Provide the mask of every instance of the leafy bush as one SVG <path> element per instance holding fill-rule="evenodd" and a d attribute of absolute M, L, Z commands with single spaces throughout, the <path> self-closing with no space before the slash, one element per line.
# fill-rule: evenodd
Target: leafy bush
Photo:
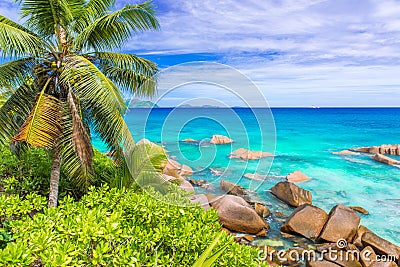
<path fill-rule="evenodd" d="M 19 158 L 11 152 L 9 148 L 0 145 L 0 152 L 2 156 L 0 159 L 0 192 L 3 191 L 8 194 L 17 194 L 23 198 L 30 193 L 36 193 L 43 196 L 48 196 L 49 192 L 49 183 L 51 168 L 51 161 L 49 153 L 45 150 L 32 148 L 20 153 Z M 93 185 L 98 186 L 104 183 L 108 183 L 118 175 L 118 171 L 113 164 L 112 160 L 99 151 L 95 150 L 94 153 L 93 166 L 96 179 Z M 70 195 L 78 200 L 85 192 L 80 188 L 76 187 L 72 181 L 68 179 L 66 175 L 62 173 L 60 181 L 59 191 L 60 197 Z"/>
<path fill-rule="evenodd" d="M 184 208 L 164 203 L 180 203 L 189 201 L 178 191 L 163 195 L 153 192 L 159 200 L 152 198 L 144 191 L 113 189 L 104 186 L 97 189 L 92 188 L 79 202 L 75 202 L 71 197 L 66 197 L 61 200 L 59 207 L 47 209 L 44 199 L 39 197 L 32 203 L 32 195 L 29 200 L 22 200 L 16 196 L 8 197 L 0 196 L 1 220 L 12 220 L 9 222 L 12 238 L 16 241 L 7 243 L 4 249 L 0 250 L 0 266 L 13 266 L 18 265 L 27 266 L 33 263 L 46 266 L 191 266 L 219 234 L 221 229 L 215 209 L 204 212 L 200 207 Z M 215 249 L 217 250 L 229 243 L 228 247 L 217 262 L 216 266 L 260 266 L 257 260 L 257 250 L 246 246 L 242 246 L 234 242 L 232 237 L 224 234 Z M 29 209 L 42 210 L 32 217 L 28 214 Z"/>

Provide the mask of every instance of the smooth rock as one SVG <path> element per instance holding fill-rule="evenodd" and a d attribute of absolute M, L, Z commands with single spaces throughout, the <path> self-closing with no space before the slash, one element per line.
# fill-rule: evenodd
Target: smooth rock
<path fill-rule="evenodd" d="M 337 264 L 326 260 L 317 260 L 313 261 L 307 261 L 306 263 L 306 267 L 339 267 L 341 266 Z"/>
<path fill-rule="evenodd" d="M 190 138 L 188 138 L 183 140 L 182 141 L 182 142 L 189 143 L 199 143 L 200 141 Z"/>
<path fill-rule="evenodd" d="M 399 165 L 400 163 L 400 161 L 398 161 L 387 156 L 380 154 L 376 154 L 370 158 L 378 162 L 383 163 L 389 165 Z"/>
<path fill-rule="evenodd" d="M 229 154 L 229 158 L 234 159 L 252 160 L 256 160 L 265 157 L 270 157 L 274 156 L 274 155 L 268 152 L 257 151 L 253 151 L 242 148 L 240 148 L 236 150 Z"/>
<path fill-rule="evenodd" d="M 264 205 L 260 203 L 254 203 L 254 208 L 257 214 L 263 218 L 265 219 L 269 217 L 271 214 L 270 210 L 269 209 L 269 208 Z"/>
<path fill-rule="evenodd" d="M 312 195 L 310 191 L 301 188 L 292 183 L 288 182 L 280 182 L 275 185 L 275 186 L 271 188 L 271 193 L 277 197 L 277 198 L 290 205 L 296 207 L 300 206 L 304 204 L 311 204 L 312 202 Z"/>
<path fill-rule="evenodd" d="M 337 264 L 340 266 L 345 267 L 362 267 L 361 263 L 357 260 L 357 256 L 352 253 L 347 252 L 349 251 L 337 250 L 339 251 L 331 251 L 331 253 L 324 253 L 323 255 L 324 259 Z M 353 252 L 357 254 L 359 252 Z"/>
<path fill-rule="evenodd" d="M 220 183 L 220 189 L 225 192 L 232 195 L 240 196 L 244 196 L 245 194 L 244 189 L 241 187 L 233 183 L 229 182 L 225 180 L 221 180 Z"/>
<path fill-rule="evenodd" d="M 250 242 L 254 241 L 255 239 L 255 237 L 251 235 L 244 235 L 243 238 Z"/>
<path fill-rule="evenodd" d="M 395 262 L 391 261 L 383 261 L 381 262 L 374 262 L 370 265 L 368 266 L 371 267 L 398 267 L 398 266 Z"/>
<path fill-rule="evenodd" d="M 267 231 L 264 229 L 262 230 L 255 235 L 258 237 L 267 237 Z"/>
<path fill-rule="evenodd" d="M 353 244 L 357 246 L 358 247 L 363 247 L 362 241 L 362 237 L 365 232 L 373 232 L 366 227 L 362 225 L 360 225 L 357 231 L 357 233 L 353 241 Z"/>
<path fill-rule="evenodd" d="M 341 239 L 345 239 L 349 244 L 356 235 L 360 220 L 360 216 L 354 211 L 348 207 L 341 205 L 337 205 L 331 209 L 328 220 L 325 225 L 323 229 L 319 238 L 326 241 L 331 242 L 336 242 Z"/>
<path fill-rule="evenodd" d="M 292 234 L 294 233 L 305 237 L 309 239 L 313 240 L 317 239 L 321 232 L 324 226 L 328 219 L 328 214 L 323 210 L 315 206 L 306 204 L 297 208 L 287 219 L 285 223 L 281 228 L 281 231 L 287 233 Z"/>
<path fill-rule="evenodd" d="M 181 176 L 187 176 L 193 174 L 193 170 L 188 166 L 183 164 L 181 164 L 174 160 L 170 159 L 169 158 L 164 169 L 163 173 L 168 175 L 171 176 L 178 178 Z"/>
<path fill-rule="evenodd" d="M 190 192 L 194 193 L 195 191 L 193 187 L 190 182 L 189 182 L 185 180 L 181 180 L 181 183 L 179 187 L 180 188 L 188 192 Z"/>
<path fill-rule="evenodd" d="M 361 241 L 362 239 L 362 244 L 365 246 L 371 246 L 377 254 L 382 255 L 382 254 L 387 255 L 394 256 L 398 261 L 400 258 L 400 247 L 399 247 L 384 239 L 376 235 L 375 233 L 371 232 L 365 232 L 362 236 Z"/>
<path fill-rule="evenodd" d="M 368 215 L 369 213 L 367 210 L 359 206 L 349 206 L 349 208 L 353 209 L 355 211 L 365 215 Z"/>
<path fill-rule="evenodd" d="M 378 154 L 379 154 L 400 155 L 400 145 L 397 144 L 393 145 L 388 144 L 384 144 L 380 146 L 363 147 L 359 148 L 351 149 L 352 151 L 356 151 L 365 153 Z"/>
<path fill-rule="evenodd" d="M 332 152 L 332 154 L 337 155 L 361 155 L 358 153 L 353 151 L 347 150 L 341 150 L 343 151 L 336 152 Z"/>
<path fill-rule="evenodd" d="M 255 211 L 243 198 L 237 196 L 231 195 L 225 195 L 225 196 L 218 198 L 211 203 L 212 207 L 218 211 L 219 219 L 220 223 L 226 228 L 232 231 L 247 233 L 251 234 L 255 234 L 259 232 L 265 228 L 269 226 Z"/>
<path fill-rule="evenodd" d="M 228 137 L 221 135 L 213 135 L 210 141 L 211 144 L 228 144 L 233 143 L 233 140 Z"/>
<path fill-rule="evenodd" d="M 298 182 L 302 182 L 306 181 L 311 180 L 311 178 L 304 174 L 299 171 L 294 171 L 286 176 L 286 180 L 289 182 L 295 183 Z"/>
<path fill-rule="evenodd" d="M 369 246 L 367 246 L 361 251 L 360 256 L 360 261 L 364 267 L 369 267 L 377 258 L 377 256 L 374 250 Z"/>
<path fill-rule="evenodd" d="M 207 196 L 206 196 L 203 194 L 197 194 L 199 195 L 194 195 L 189 197 L 189 200 L 193 203 L 200 203 L 200 205 L 206 212 L 210 207 L 209 202 Z"/>

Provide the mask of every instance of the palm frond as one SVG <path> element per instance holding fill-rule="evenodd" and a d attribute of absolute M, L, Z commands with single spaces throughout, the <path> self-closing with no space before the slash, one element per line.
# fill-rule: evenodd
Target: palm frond
<path fill-rule="evenodd" d="M 0 52 L 6 57 L 15 57 L 32 56 L 40 54 L 43 50 L 44 44 L 39 36 L 38 36 L 21 25 L 1 15 L 0 16 Z"/>
<path fill-rule="evenodd" d="M 10 61 L 0 65 L 0 87 L 17 87 L 23 83 L 32 73 L 33 67 L 37 61 L 32 58 L 17 59 L 19 60 Z"/>
<path fill-rule="evenodd" d="M 138 73 L 133 70 L 122 69 L 117 67 L 104 65 L 101 68 L 102 72 L 111 80 L 115 83 L 123 90 L 125 90 L 137 96 L 145 96 L 150 97 L 155 95 L 156 91 L 156 81 L 153 76 L 146 76 L 148 75 Z"/>
<path fill-rule="evenodd" d="M 48 37 L 54 35 L 56 31 L 59 36 L 59 27 L 66 29 L 68 25 L 73 19 L 68 0 L 21 0 L 20 3 L 21 7 L 21 11 L 22 17 L 27 18 L 27 22 L 26 22 L 29 27 L 40 35 Z"/>
<path fill-rule="evenodd" d="M 156 81 L 158 70 L 157 65 L 149 60 L 140 57 L 133 54 L 129 54 L 110 52 L 97 52 L 93 54 L 97 60 L 100 68 L 105 75 L 118 85 L 121 89 L 126 90 L 135 95 L 140 96 L 154 96 L 156 89 Z"/>
<path fill-rule="evenodd" d="M 229 243 L 222 245 L 218 250 L 213 253 L 212 251 L 217 244 L 225 233 L 226 232 L 222 231 L 220 233 L 200 256 L 196 262 L 191 266 L 194 267 L 209 267 L 213 266 L 218 259 L 227 248 L 229 245 Z"/>
<path fill-rule="evenodd" d="M 69 90 L 67 101 L 69 105 L 70 110 L 72 119 L 72 142 L 74 146 L 74 149 L 80 160 L 83 165 L 87 165 L 88 169 L 92 169 L 93 150 L 90 138 L 87 132 L 79 113 L 77 100 L 75 96 L 71 90 Z"/>
<path fill-rule="evenodd" d="M 127 166 L 130 172 L 132 179 L 128 181 L 122 186 L 129 187 L 135 182 L 140 186 L 145 188 L 150 186 L 158 190 L 163 191 L 167 189 L 169 184 L 163 177 L 161 174 L 161 166 L 164 166 L 167 158 L 163 149 L 157 149 L 156 146 L 151 146 L 147 144 L 137 144 L 134 148 L 126 153 L 125 157 Z"/>
<path fill-rule="evenodd" d="M 62 143 L 62 155 L 63 163 L 62 161 L 63 170 L 67 173 L 70 178 L 75 180 L 75 183 L 79 186 L 87 189 L 94 180 L 92 160 L 93 158 L 93 150 L 90 138 L 79 114 L 78 103 L 72 91 L 69 89 L 67 100 L 67 104 L 64 108 L 64 114 L 62 120 L 62 129 L 63 135 L 61 145 Z"/>
<path fill-rule="evenodd" d="M 81 56 L 72 56 L 67 59 L 66 67 L 59 78 L 62 85 L 69 86 L 75 91 L 78 98 L 81 99 L 83 109 L 87 110 L 87 114 L 91 117 L 92 126 L 95 132 L 97 132 L 102 140 L 105 141 L 111 151 L 114 151 L 122 146 L 125 149 L 130 149 L 135 144 L 129 130 L 122 116 L 127 108 L 120 91 L 111 80 L 110 80 L 92 63 L 87 59 Z"/>
<path fill-rule="evenodd" d="M 5 103 L 1 106 L 0 111 L 0 144 L 7 144 L 28 116 L 35 102 L 36 97 L 38 93 L 34 84 L 32 80 L 27 80 L 17 89 L 8 98 Z"/>
<path fill-rule="evenodd" d="M 115 0 L 89 0 L 82 8 L 80 12 L 78 12 L 80 13 L 75 15 L 75 22 L 74 27 L 76 32 L 80 32 L 85 28 L 95 21 L 97 19 L 107 14 L 107 11 L 111 9 L 114 5 L 115 4 Z"/>
<path fill-rule="evenodd" d="M 109 109 L 116 110 L 122 114 L 126 111 L 126 106 L 122 94 L 112 81 L 105 76 L 94 64 L 84 57 L 77 55 L 73 55 L 66 58 L 66 65 L 60 77 L 60 82 L 67 88 L 72 85 L 79 96 L 83 98 L 90 106 L 98 104 L 98 102 L 104 103 Z"/>
<path fill-rule="evenodd" d="M 92 48 L 96 51 L 109 50 L 122 47 L 131 37 L 131 32 L 141 32 L 146 30 L 157 29 L 159 28 L 159 24 L 154 14 L 154 10 L 152 5 L 150 2 L 146 2 L 138 5 L 127 5 L 123 8 L 110 14 L 105 15 L 97 19 L 79 33 L 75 39 L 73 44 L 76 50 L 83 48 L 89 49 Z"/>
<path fill-rule="evenodd" d="M 25 142 L 35 147 L 52 147 L 55 141 L 61 135 L 60 126 L 60 103 L 58 99 L 44 93 L 46 88 L 50 81 L 49 79 L 38 97 L 34 107 L 25 121 L 21 126 L 11 141 L 12 143 L 21 142 Z"/>

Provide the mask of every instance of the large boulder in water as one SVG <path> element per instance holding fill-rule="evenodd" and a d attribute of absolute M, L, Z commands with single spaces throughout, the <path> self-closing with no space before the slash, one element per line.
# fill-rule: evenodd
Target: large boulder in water
<path fill-rule="evenodd" d="M 257 151 L 253 151 L 242 148 L 240 148 L 236 150 L 229 154 L 229 158 L 234 159 L 252 160 L 256 160 L 265 157 L 270 157 L 274 156 L 274 155 L 268 152 Z"/>
<path fill-rule="evenodd" d="M 203 194 L 197 194 L 199 195 L 194 195 L 189 197 L 189 200 L 193 203 L 199 203 L 202 208 L 206 211 L 210 208 L 209 202 L 207 196 Z"/>
<path fill-rule="evenodd" d="M 225 192 L 232 195 L 240 196 L 244 196 L 245 194 L 244 189 L 241 187 L 233 183 L 229 182 L 225 180 L 221 180 L 220 183 L 220 189 Z"/>
<path fill-rule="evenodd" d="M 380 154 L 376 154 L 370 158 L 378 162 L 390 165 L 400 165 L 400 161 L 398 161 L 387 156 Z"/>
<path fill-rule="evenodd" d="M 212 207 L 218 211 L 219 218 L 219 222 L 226 228 L 232 231 L 247 233 L 252 234 L 256 234 L 265 228 L 269 227 L 268 225 L 243 198 L 236 196 L 230 195 L 226 195 L 216 199 L 211 203 Z"/>
<path fill-rule="evenodd" d="M 313 240 L 317 239 L 321 232 L 324 226 L 328 219 L 328 214 L 323 210 L 317 207 L 308 204 L 304 204 L 296 209 L 287 219 L 285 223 L 281 228 L 281 232 L 292 234 L 298 234 L 303 236 L 309 239 Z"/>
<path fill-rule="evenodd" d="M 181 164 L 174 160 L 170 159 L 168 159 L 168 160 L 164 168 L 164 169 L 163 173 L 167 175 L 179 178 L 182 176 L 187 176 L 193 174 L 193 170 L 188 166 L 183 164 Z"/>
<path fill-rule="evenodd" d="M 302 182 L 306 181 L 311 180 L 311 178 L 304 174 L 299 171 L 294 171 L 286 176 L 286 180 L 289 182 L 295 183 L 298 182 Z"/>
<path fill-rule="evenodd" d="M 378 146 L 364 147 L 352 149 L 349 150 L 354 151 L 374 154 L 383 154 L 396 155 L 400 155 L 400 145 L 398 144 L 392 145 L 388 144 L 384 144 L 380 146 Z"/>
<path fill-rule="evenodd" d="M 378 255 L 386 255 L 394 257 L 398 260 L 400 259 L 400 247 L 399 247 L 384 239 L 378 236 L 372 232 L 365 232 L 362 236 L 361 241 L 362 239 L 362 244 L 365 246 L 371 246 Z"/>
<path fill-rule="evenodd" d="M 300 206 L 304 204 L 311 204 L 312 202 L 312 195 L 310 191 L 301 188 L 292 183 L 288 182 L 280 182 L 275 185 L 275 186 L 271 188 L 271 193 L 277 197 L 277 198 L 290 205 L 296 207 Z"/>
<path fill-rule="evenodd" d="M 332 154 L 337 155 L 359 155 L 359 153 L 353 151 L 347 150 L 341 150 L 343 151 L 336 152 L 332 152 Z"/>
<path fill-rule="evenodd" d="M 211 144 L 229 144 L 234 142 L 233 140 L 226 136 L 220 135 L 213 135 L 210 141 Z"/>
<path fill-rule="evenodd" d="M 258 202 L 254 203 L 254 208 L 256 212 L 260 217 L 264 218 L 264 219 L 269 217 L 271 214 L 270 210 L 269 209 L 269 208 L 264 205 L 260 203 L 256 203 Z"/>
<path fill-rule="evenodd" d="M 322 231 L 319 238 L 326 241 L 334 243 L 342 239 L 346 240 L 349 244 L 353 240 L 357 232 L 360 221 L 360 217 L 355 211 L 350 208 L 346 206 L 338 205 L 333 207 L 329 214 L 329 218 Z"/>

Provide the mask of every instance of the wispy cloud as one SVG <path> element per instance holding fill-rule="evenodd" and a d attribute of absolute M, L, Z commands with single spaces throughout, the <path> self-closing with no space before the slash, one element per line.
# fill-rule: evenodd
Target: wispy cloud
<path fill-rule="evenodd" d="M 193 60 L 203 60 L 223 63 L 234 67 L 246 74 L 260 87 L 272 105 L 322 105 L 398 106 L 400 82 L 400 19 L 400 1 L 396 0 L 228 0 L 207 0 L 197 1 L 175 0 L 154 0 L 162 27 L 160 31 L 138 34 L 125 46 L 124 51 L 132 51 L 155 60 L 163 67 Z M 0 13 L 17 20 L 18 12 L 13 0 L 0 1 Z M 118 0 L 118 8 L 127 3 L 141 2 L 134 0 Z M 212 92 L 202 88 L 207 93 Z"/>

